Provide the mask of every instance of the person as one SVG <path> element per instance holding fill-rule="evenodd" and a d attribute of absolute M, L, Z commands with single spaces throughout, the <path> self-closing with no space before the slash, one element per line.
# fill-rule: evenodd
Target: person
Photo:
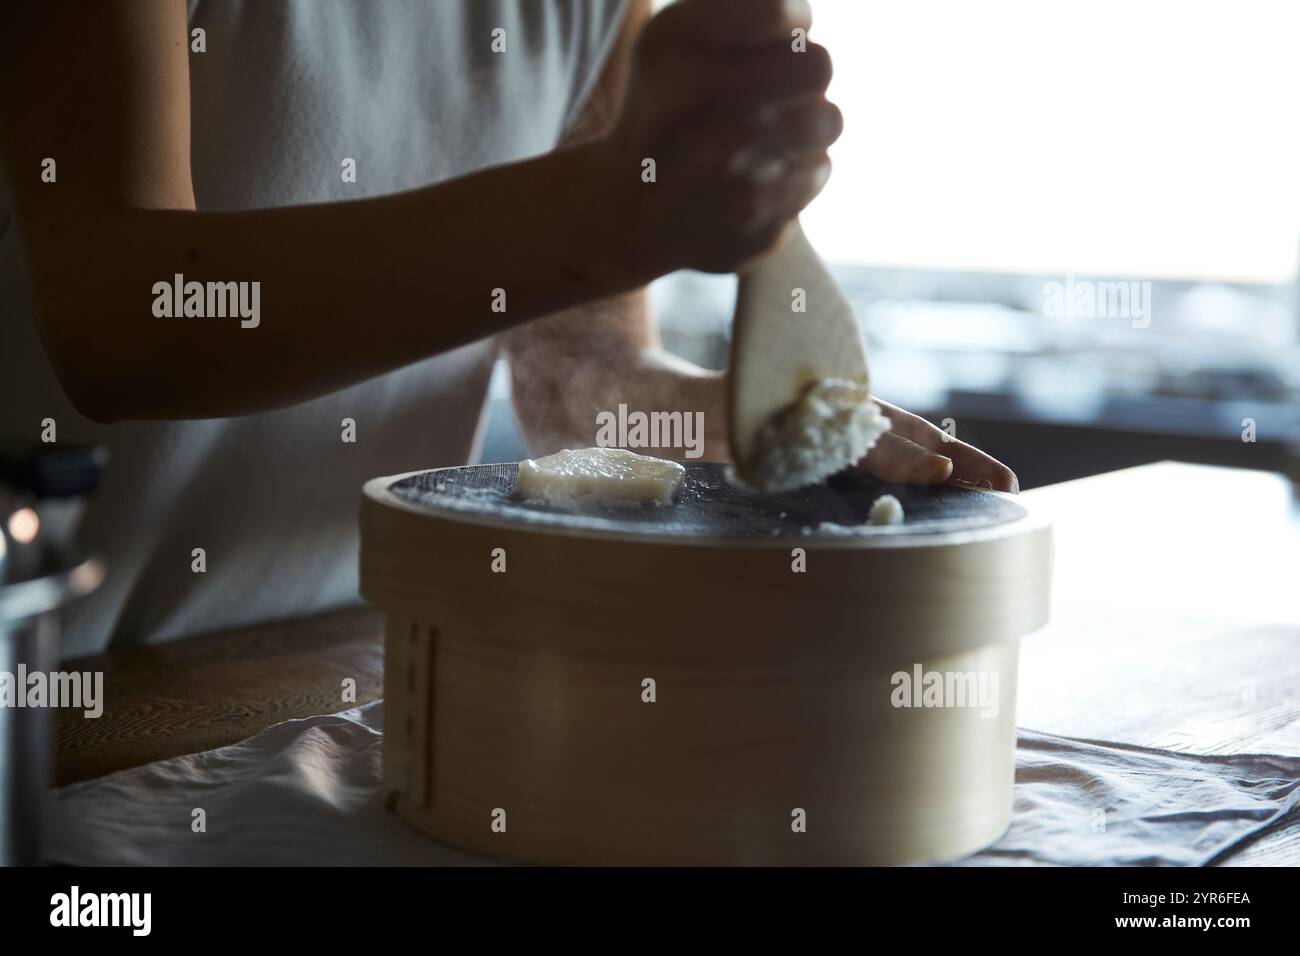
<path fill-rule="evenodd" d="M 370 477 L 473 460 L 493 361 L 508 358 L 519 425 L 535 454 L 594 444 L 597 408 L 705 411 L 707 458 L 726 457 L 725 374 L 696 367 L 662 350 L 645 291 L 648 281 L 683 268 L 726 274 L 770 250 L 826 182 L 842 116 L 826 97 L 832 65 L 824 47 L 791 42 L 812 20 L 804 0 L 681 0 L 654 14 L 647 0 L 120 0 L 15 5 L 0 42 L 4 97 L 1 207 L 9 210 L 0 261 L 4 394 L 0 429 L 12 436 L 107 444 L 112 464 L 80 530 L 85 546 L 105 556 L 110 574 L 100 590 L 68 613 L 64 650 L 69 656 L 356 603 L 356 521 L 360 485 Z M 863 464 L 884 479 L 1016 487 L 1008 468 L 891 405 L 892 429 Z"/>

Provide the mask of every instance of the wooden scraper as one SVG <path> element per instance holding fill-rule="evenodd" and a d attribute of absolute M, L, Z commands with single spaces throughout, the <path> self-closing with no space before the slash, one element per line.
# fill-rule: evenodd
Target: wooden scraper
<path fill-rule="evenodd" d="M 796 221 L 778 250 L 753 262 L 740 273 L 732 335 L 729 383 L 729 444 L 737 475 L 745 481 L 759 432 L 772 417 L 798 400 L 808 386 L 820 379 L 845 379 L 869 385 L 866 356 L 859 325 L 852 309 Z M 805 311 L 797 311 L 801 301 Z"/>

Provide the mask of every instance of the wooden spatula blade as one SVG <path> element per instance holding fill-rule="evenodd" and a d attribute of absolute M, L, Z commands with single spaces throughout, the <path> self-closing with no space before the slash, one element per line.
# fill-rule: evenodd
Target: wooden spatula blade
<path fill-rule="evenodd" d="M 754 452 L 757 435 L 773 415 L 795 402 L 808 386 L 819 379 L 844 379 L 868 385 L 867 361 L 858 322 L 850 305 L 797 223 L 778 250 L 748 266 L 740 275 L 732 335 L 730 377 L 729 438 L 732 457 L 741 478 Z"/>

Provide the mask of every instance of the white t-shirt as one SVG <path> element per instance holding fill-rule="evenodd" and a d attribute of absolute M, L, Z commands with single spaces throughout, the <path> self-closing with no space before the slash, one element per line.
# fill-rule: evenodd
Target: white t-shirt
<path fill-rule="evenodd" d="M 101 427 L 79 415 L 63 394 L 37 337 L 8 204 L 0 193 L 0 434 L 37 442 L 44 419 L 54 418 L 59 442 L 94 442 L 110 447 L 111 465 L 82 525 L 82 544 L 107 560 L 108 578 L 97 592 L 68 610 L 62 652 L 69 656 L 331 608 L 357 601 L 357 519 L 361 485 L 372 476 L 468 462 L 476 455 L 483 404 L 497 345 L 488 339 L 296 407 L 238 418 L 175 423 L 133 422 Z M 190 27 L 206 30 L 206 52 L 190 54 L 194 183 L 199 210 L 249 209 L 379 195 L 424 185 L 551 151 L 593 87 L 622 19 L 622 0 L 190 0 Z M 343 159 L 356 160 L 357 182 L 342 182 Z M 343 419 L 355 421 L 355 443 L 343 442 Z M 494 31 L 504 29 L 505 52 L 493 52 Z M 207 571 L 193 571 L 196 548 L 203 548 Z M 412 302 L 410 308 L 436 314 L 438 302 Z"/>

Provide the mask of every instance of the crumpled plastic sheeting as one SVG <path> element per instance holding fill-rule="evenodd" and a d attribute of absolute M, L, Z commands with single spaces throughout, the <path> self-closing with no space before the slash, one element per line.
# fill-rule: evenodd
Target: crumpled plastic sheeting
<path fill-rule="evenodd" d="M 382 701 L 338 714 L 284 721 L 244 741 L 208 752 L 167 759 L 54 791 L 47 826 L 47 861 L 57 865 L 475 865 L 484 861 L 432 842 L 383 807 L 381 780 Z M 194 809 L 204 810 L 206 832 L 193 832 Z"/>
<path fill-rule="evenodd" d="M 1133 746 L 1052 736 L 1023 730 L 1018 731 L 1015 800 L 1009 831 L 990 848 L 962 862 L 970 864 L 1123 865 L 1207 865 L 1220 863 L 1266 830 L 1293 822 L 1300 800 L 1300 758 L 1269 755 L 1197 755 Z"/>
<path fill-rule="evenodd" d="M 160 761 L 54 791 L 50 811 L 48 861 L 68 865 L 481 865 L 489 861 L 429 841 L 383 808 L 381 778 L 382 701 L 338 714 L 282 722 L 243 742 L 212 751 Z M 1263 755 L 1203 756 L 1050 736 L 1021 729 L 1018 741 L 1015 806 L 1010 829 L 994 846 L 962 862 L 968 865 L 1197 865 L 1218 862 L 1268 828 L 1285 825 L 1300 801 L 1300 758 Z M 203 809 L 207 832 L 194 832 L 195 808 Z"/>

